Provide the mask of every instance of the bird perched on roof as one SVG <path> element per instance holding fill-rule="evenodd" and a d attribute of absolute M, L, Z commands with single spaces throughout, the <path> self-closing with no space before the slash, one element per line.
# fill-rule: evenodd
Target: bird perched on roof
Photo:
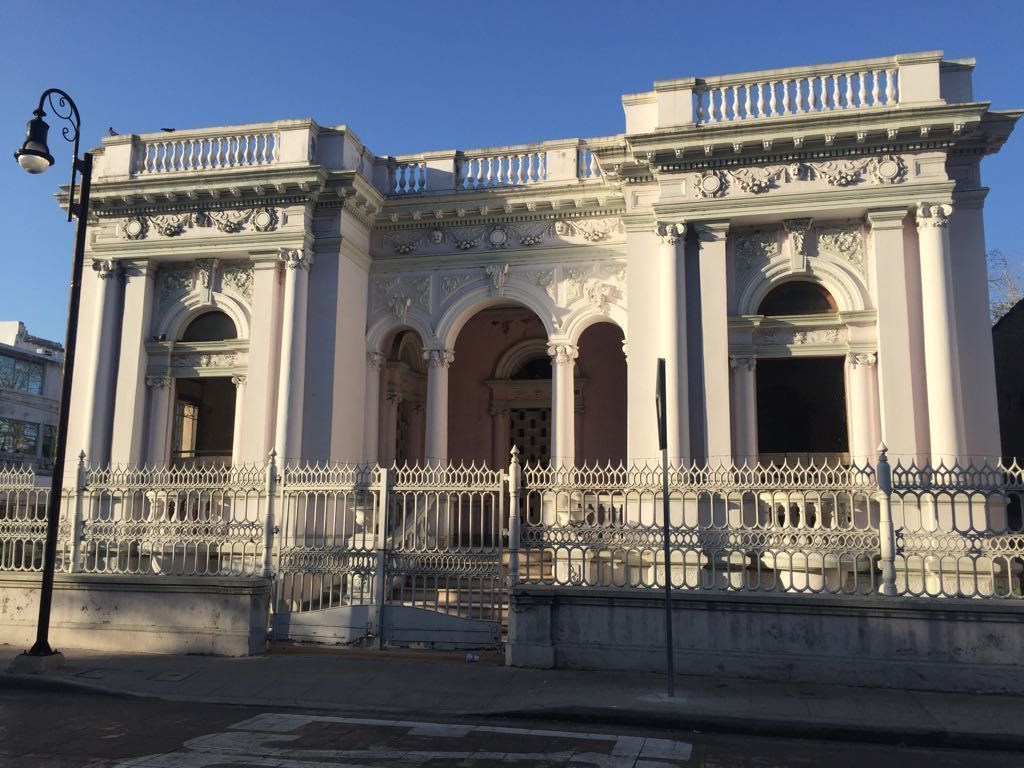
<path fill-rule="evenodd" d="M 160 129 L 164 132 L 175 132 L 176 129 L 174 128 L 162 128 Z"/>
<path fill-rule="evenodd" d="M 118 132 L 113 129 L 113 127 L 108 127 L 108 131 L 107 132 L 109 136 L 115 136 L 119 135 Z"/>

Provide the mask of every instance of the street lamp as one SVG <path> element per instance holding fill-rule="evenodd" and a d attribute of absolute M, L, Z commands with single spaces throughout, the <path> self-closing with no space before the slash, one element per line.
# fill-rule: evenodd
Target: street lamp
<path fill-rule="evenodd" d="M 48 105 L 53 115 L 69 123 L 62 130 L 62 136 L 74 145 L 74 152 L 68 209 L 68 221 L 77 218 L 75 247 L 69 298 L 62 379 L 52 476 L 46 514 L 47 523 L 36 641 L 26 655 L 37 657 L 48 657 L 56 654 L 49 644 L 48 638 L 56 558 L 56 549 L 64 470 L 72 382 L 75 358 L 77 329 L 83 269 L 93 156 L 87 152 L 79 159 L 80 116 L 77 107 L 69 95 L 60 89 L 51 88 L 43 92 L 33 118 L 27 125 L 26 138 L 20 150 L 14 152 L 15 160 L 29 173 L 38 174 L 47 170 L 54 162 L 47 144 L 49 126 L 45 121 L 44 105 Z M 75 201 L 76 179 L 81 174 L 79 201 Z"/>

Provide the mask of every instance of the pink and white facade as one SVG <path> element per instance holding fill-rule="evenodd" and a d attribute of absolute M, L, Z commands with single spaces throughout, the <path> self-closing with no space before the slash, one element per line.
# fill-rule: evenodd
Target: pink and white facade
<path fill-rule="evenodd" d="M 158 464 L 201 461 L 262 462 L 273 449 L 285 462 L 479 462 L 503 466 L 513 443 L 530 459 L 565 464 L 654 458 L 658 451 L 654 397 L 656 359 L 669 360 L 670 455 L 715 462 L 823 456 L 866 462 L 883 440 L 894 457 L 923 460 L 998 457 L 999 439 L 986 281 L 981 158 L 1000 149 L 1021 113 L 992 110 L 971 94 L 972 61 L 948 61 L 935 52 L 793 69 L 656 82 L 652 91 L 624 96 L 625 133 L 609 137 L 395 157 L 376 155 L 346 126 L 323 127 L 310 120 L 105 138 L 96 158 L 88 256 L 68 451 L 95 464 Z"/>

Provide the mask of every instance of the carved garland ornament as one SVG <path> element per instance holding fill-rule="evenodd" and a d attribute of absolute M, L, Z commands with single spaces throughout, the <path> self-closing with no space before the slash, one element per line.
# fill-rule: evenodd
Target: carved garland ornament
<path fill-rule="evenodd" d="M 441 228 L 400 231 L 385 235 L 385 241 L 397 255 L 406 255 L 423 248 L 433 252 L 454 248 L 458 250 L 471 250 L 485 243 L 488 249 L 497 250 L 508 248 L 515 242 L 524 247 L 536 246 L 550 240 L 580 240 L 591 243 L 604 242 L 624 232 L 624 227 L 620 218 L 611 217 L 602 219 L 562 220 L 551 222 L 530 222 L 489 226 Z"/>
<path fill-rule="evenodd" d="M 269 207 L 253 208 L 255 209 L 192 212 L 175 214 L 156 214 L 148 216 L 135 216 L 127 219 L 122 228 L 125 238 L 131 240 L 141 240 L 147 237 L 151 226 L 159 234 L 165 237 L 176 237 L 182 235 L 187 229 L 212 227 L 224 233 L 237 233 L 248 227 L 257 232 L 273 231 L 277 228 L 280 218 L 279 210 Z"/>
<path fill-rule="evenodd" d="M 716 198 L 724 196 L 734 184 L 743 192 L 754 194 L 764 194 L 782 182 L 810 181 L 820 179 L 833 186 L 846 187 L 868 180 L 876 184 L 896 184 L 905 180 L 908 166 L 900 156 L 886 154 L 875 158 L 812 162 L 799 162 L 782 165 L 755 166 L 731 169 L 715 170 L 693 174 L 693 188 L 698 196 L 704 198 Z"/>

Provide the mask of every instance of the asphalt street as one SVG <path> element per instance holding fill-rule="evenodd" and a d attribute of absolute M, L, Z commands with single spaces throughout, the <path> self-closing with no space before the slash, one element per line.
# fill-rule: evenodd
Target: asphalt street
<path fill-rule="evenodd" d="M 0 687 L 0 765 L 24 768 L 248 768 L 450 768 L 559 768 L 563 766 L 603 768 L 768 768 L 827 766 L 831 768 L 898 768 L 970 766 L 974 768 L 1011 768 L 1024 765 L 1024 755 L 1007 751 L 981 751 L 744 736 L 624 726 L 594 725 L 498 718 L 460 718 L 439 722 L 287 708 L 276 711 L 258 707 L 137 699 L 81 691 L 26 689 L 11 681 Z"/>

